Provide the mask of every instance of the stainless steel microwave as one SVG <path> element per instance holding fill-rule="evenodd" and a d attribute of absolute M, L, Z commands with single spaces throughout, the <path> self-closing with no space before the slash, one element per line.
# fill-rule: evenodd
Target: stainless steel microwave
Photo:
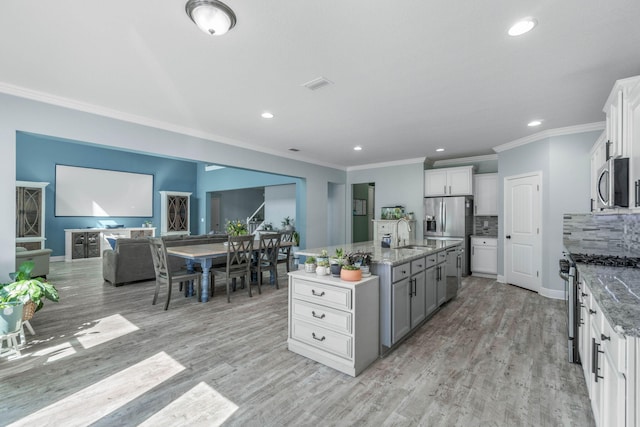
<path fill-rule="evenodd" d="M 629 207 L 629 158 L 609 158 L 599 170 L 597 175 L 596 186 L 597 201 L 598 207 L 602 209 L 618 207 Z"/>

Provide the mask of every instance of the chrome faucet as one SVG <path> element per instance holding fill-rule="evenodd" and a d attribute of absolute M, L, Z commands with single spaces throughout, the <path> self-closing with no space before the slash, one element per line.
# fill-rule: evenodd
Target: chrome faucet
<path fill-rule="evenodd" d="M 397 220 L 395 226 L 396 242 L 396 246 L 400 246 L 401 238 L 400 240 L 399 231 L 399 224 L 403 221 L 406 225 L 407 230 L 407 234 L 411 232 L 411 225 L 409 221 L 405 218 L 404 217 Z M 404 239 L 404 244 L 406 244 L 406 239 Z"/>

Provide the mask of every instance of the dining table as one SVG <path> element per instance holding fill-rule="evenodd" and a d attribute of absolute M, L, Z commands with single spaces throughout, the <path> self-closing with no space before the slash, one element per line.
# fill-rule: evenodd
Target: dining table
<path fill-rule="evenodd" d="M 225 264 L 228 251 L 228 247 L 226 242 L 221 242 L 217 243 L 213 243 L 167 247 L 167 254 L 179 257 L 186 259 L 191 269 L 194 262 L 200 263 L 202 269 L 201 286 L 201 302 L 207 302 L 209 298 L 209 290 L 210 270 L 213 265 L 214 260 L 224 260 Z M 259 239 L 255 239 L 253 251 L 258 253 L 259 249 Z M 280 247 L 292 246 L 293 242 L 286 242 L 284 241 L 280 243 Z"/>

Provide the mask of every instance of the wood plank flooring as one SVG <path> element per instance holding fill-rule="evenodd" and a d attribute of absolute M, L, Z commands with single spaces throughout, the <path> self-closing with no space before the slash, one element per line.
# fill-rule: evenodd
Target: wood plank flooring
<path fill-rule="evenodd" d="M 237 289 L 228 305 L 221 286 L 209 303 L 198 303 L 175 292 L 168 311 L 163 311 L 164 290 L 156 306 L 151 305 L 154 281 L 115 287 L 102 282 L 100 259 L 72 263 L 52 263 L 49 279 L 60 291 L 61 303 L 47 302 L 30 323 L 36 330 L 19 360 L 0 359 L 0 425 L 53 425 L 136 426 L 148 420 L 147 425 L 312 426 L 589 426 L 594 424 L 581 367 L 567 362 L 564 302 L 543 298 L 534 293 L 486 279 L 466 277 L 458 295 L 402 345 L 354 379 L 287 350 L 287 279 L 282 269 L 279 290 L 266 284 L 262 294 L 249 299 L 246 289 Z M 145 371 L 144 375 L 131 375 L 131 367 Z M 33 422 L 37 415 L 46 421 Z"/>

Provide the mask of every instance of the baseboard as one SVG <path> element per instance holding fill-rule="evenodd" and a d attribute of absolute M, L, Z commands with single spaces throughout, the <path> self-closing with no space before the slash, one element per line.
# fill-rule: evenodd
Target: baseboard
<path fill-rule="evenodd" d="M 555 299 L 564 300 L 565 298 L 565 291 L 563 290 L 559 290 L 549 289 L 542 287 L 539 293 L 540 295 L 551 299 Z"/>
<path fill-rule="evenodd" d="M 65 257 L 63 254 L 62 256 L 58 256 L 50 257 L 50 262 L 63 262 L 65 261 Z"/>
<path fill-rule="evenodd" d="M 472 273 L 473 278 L 474 277 L 478 277 L 492 279 L 497 279 L 497 275 L 495 274 L 476 273 Z"/>
<path fill-rule="evenodd" d="M 504 275 L 497 275 L 497 281 L 500 283 L 506 283 L 506 280 Z"/>

